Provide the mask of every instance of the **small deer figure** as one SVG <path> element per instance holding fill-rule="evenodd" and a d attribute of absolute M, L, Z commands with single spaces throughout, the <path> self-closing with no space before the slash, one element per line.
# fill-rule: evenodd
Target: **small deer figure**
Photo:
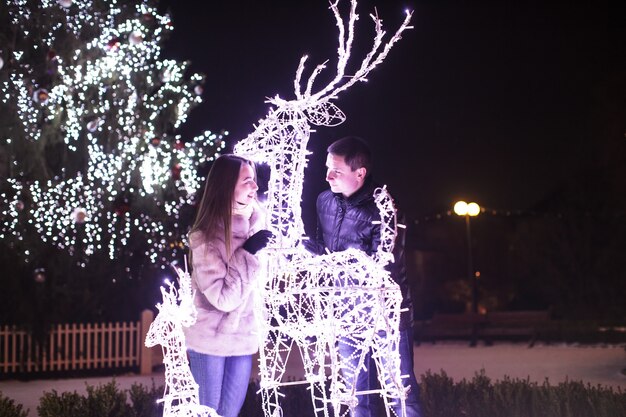
<path fill-rule="evenodd" d="M 164 403 L 164 417 L 220 417 L 213 409 L 199 404 L 198 387 L 191 373 L 187 356 L 183 326 L 188 327 L 196 321 L 196 312 L 193 302 L 193 294 L 191 284 L 191 279 L 188 272 L 175 268 L 178 276 L 179 290 L 177 291 L 173 283 L 168 283 L 168 289 L 161 287 L 163 302 L 156 305 L 159 311 L 150 327 L 146 337 L 145 344 L 148 348 L 161 344 L 163 352 L 163 362 L 165 366 L 165 390 L 163 398 L 158 401 Z"/>
<path fill-rule="evenodd" d="M 279 417 L 283 414 L 279 404 L 279 387 L 291 383 L 282 381 L 287 359 L 295 342 L 300 350 L 316 413 L 327 417 L 330 411 L 339 416 L 340 404 L 355 405 L 355 391 L 347 392 L 348 383 L 340 371 L 344 367 L 336 348 L 336 341 L 356 333 L 363 352 L 356 368 L 347 370 L 358 374 L 363 368 L 363 355 L 372 347 L 377 362 L 383 398 L 404 400 L 404 388 L 400 382 L 397 346 L 400 292 L 384 267 L 393 257 L 391 251 L 395 237 L 395 210 L 381 212 L 381 234 L 385 234 L 377 254 L 372 258 L 359 251 L 348 251 L 309 258 L 299 246 L 305 232 L 301 216 L 301 197 L 308 152 L 307 147 L 313 126 L 335 126 L 345 121 L 345 114 L 330 101 L 359 81 L 365 81 L 368 74 L 381 63 L 409 25 L 412 13 L 408 11 L 402 24 L 386 43 L 381 20 L 375 15 L 370 15 L 376 28 L 372 47 L 353 74 L 346 74 L 355 34 L 357 0 L 350 0 L 348 19 L 344 21 L 339 10 L 339 0 L 331 0 L 329 4 L 339 31 L 338 59 L 334 78 L 317 92 L 312 92 L 316 78 L 326 67 L 326 62 L 316 66 L 303 89 L 302 78 L 307 57 L 300 59 L 294 83 L 295 99 L 287 101 L 277 96 L 267 101 L 273 106 L 266 118 L 259 121 L 252 133 L 235 145 L 234 153 L 270 166 L 267 201 L 269 217 L 267 227 L 273 230 L 275 237 L 268 261 L 267 277 L 262 293 L 262 307 L 267 318 L 260 333 L 262 347 L 260 353 L 261 390 L 265 416 Z M 327 373 L 330 373 L 331 393 L 326 392 Z M 393 235 L 389 236 L 389 225 L 393 219 Z M 362 312 L 362 322 L 355 319 Z"/>

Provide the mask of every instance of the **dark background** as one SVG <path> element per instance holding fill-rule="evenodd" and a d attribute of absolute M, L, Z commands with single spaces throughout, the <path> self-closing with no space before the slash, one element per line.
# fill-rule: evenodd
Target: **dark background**
<path fill-rule="evenodd" d="M 368 14 L 376 9 L 390 34 L 400 25 L 406 8 L 414 10 L 413 27 L 369 76 L 369 82 L 354 85 L 334 102 L 347 114 L 347 122 L 335 128 L 318 128 L 309 142 L 311 154 L 303 198 L 303 215 L 308 232 L 314 227 L 314 204 L 317 194 L 325 188 L 325 149 L 332 141 L 346 135 L 358 135 L 369 141 L 375 156 L 374 177 L 388 185 L 409 225 L 409 267 L 418 306 L 417 316 L 426 317 L 435 311 L 461 311 L 468 308 L 469 288 L 465 226 L 463 220 L 449 212 L 457 199 L 476 201 L 486 210 L 472 221 L 472 242 L 475 269 L 481 273 L 479 302 L 487 309 L 552 309 L 558 317 L 623 317 L 626 294 L 626 264 L 622 253 L 626 243 L 626 28 L 623 10 L 605 1 L 430 1 L 361 0 L 352 67 L 359 64 L 371 42 L 374 31 Z M 254 123 L 268 114 L 265 98 L 278 94 L 285 99 L 294 98 L 293 81 L 300 56 L 309 54 L 308 69 L 328 59 L 327 77 L 334 75 L 337 28 L 326 1 L 213 1 L 191 6 L 188 2 L 162 0 L 160 7 L 171 12 L 175 29 L 165 48 L 165 57 L 192 61 L 191 70 L 206 74 L 204 103 L 193 111 L 182 135 L 189 138 L 205 130 L 229 130 L 229 148 L 252 131 Z"/>
<path fill-rule="evenodd" d="M 303 217 L 309 234 L 315 226 L 314 204 L 317 194 L 325 188 L 325 149 L 332 141 L 346 135 L 358 135 L 370 142 L 375 156 L 375 178 L 388 185 L 406 219 L 409 278 L 414 292 L 417 318 L 428 318 L 435 312 L 467 312 L 471 298 L 471 272 L 480 272 L 478 301 L 482 310 L 550 309 L 556 318 L 615 320 L 622 328 L 626 313 L 626 69 L 626 13 L 605 1 L 531 1 L 527 2 L 440 0 L 361 0 L 350 74 L 370 47 L 374 32 L 369 13 L 377 10 L 388 32 L 394 32 L 403 20 L 405 8 L 414 10 L 413 25 L 365 83 L 354 85 L 334 102 L 347 114 L 347 122 L 335 128 L 318 128 L 309 141 L 310 157 L 303 197 Z M 334 75 L 337 29 L 326 0 L 253 0 L 199 2 L 160 0 L 160 12 L 171 11 L 174 27 L 161 58 L 191 61 L 190 72 L 205 73 L 203 104 L 194 110 L 180 132 L 186 141 L 206 130 L 229 130 L 227 150 L 253 130 L 253 125 L 268 113 L 267 96 L 293 99 L 293 80 L 301 55 L 310 55 L 305 79 L 316 65 L 329 59 L 327 71 L 318 79 L 317 89 Z M 130 249 L 131 263 L 116 258 L 114 276 L 128 276 L 112 285 L 106 259 L 95 260 L 75 274 L 64 272 L 74 260 L 49 247 L 41 248 L 42 265 L 18 264 L 20 249 L 0 250 L 0 265 L 7 265 L 6 296 L 0 314 L 7 322 L 30 323 L 43 330 L 40 311 L 50 311 L 45 322 L 125 317 L 157 302 L 164 271 L 145 266 L 142 251 Z M 471 236 L 467 237 L 464 219 L 449 212 L 457 199 L 476 200 L 485 210 L 471 221 Z M 33 271 L 44 265 L 48 274 L 44 284 L 35 281 Z M 468 242 L 472 247 L 473 271 L 468 271 Z M 183 220 L 189 223 L 196 208 L 189 206 Z M 344 12 L 349 0 L 340 0 Z"/>
<path fill-rule="evenodd" d="M 347 121 L 337 128 L 321 128 L 311 137 L 310 187 L 304 191 L 305 207 L 323 186 L 324 149 L 332 140 L 351 133 L 369 141 L 376 157 L 375 176 L 389 185 L 398 202 L 415 219 L 448 208 L 461 197 L 498 209 L 524 209 L 534 205 L 572 172 L 596 156 L 598 135 L 606 135 L 598 115 L 602 91 L 624 68 L 625 35 L 623 15 L 603 2 L 401 1 L 359 1 L 360 16 L 353 57 L 358 64 L 372 38 L 372 25 L 368 15 L 375 7 L 388 32 L 395 32 L 407 9 L 414 9 L 413 26 L 379 67 L 369 75 L 369 83 L 356 85 L 342 94 L 336 104 L 347 114 Z M 328 74 L 332 75 L 338 33 L 326 1 L 211 1 L 200 5 L 164 0 L 160 7 L 171 12 L 175 28 L 164 55 L 192 61 L 192 70 L 207 74 L 203 105 L 193 112 L 185 130 L 190 136 L 205 129 L 230 131 L 230 146 L 253 130 L 253 124 L 268 113 L 264 98 L 277 94 L 286 99 L 294 98 L 292 84 L 300 56 L 309 54 L 308 69 L 329 58 Z M 624 140 L 623 130 L 613 139 Z"/>

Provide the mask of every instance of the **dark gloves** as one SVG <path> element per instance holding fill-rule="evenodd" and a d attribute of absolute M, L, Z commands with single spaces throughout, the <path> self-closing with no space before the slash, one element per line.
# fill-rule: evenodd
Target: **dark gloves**
<path fill-rule="evenodd" d="M 250 253 L 254 255 L 260 250 L 266 247 L 270 239 L 274 235 L 268 230 L 259 230 L 245 241 L 243 245 L 243 249 Z"/>
<path fill-rule="evenodd" d="M 301 242 L 305 249 L 309 252 L 314 255 L 320 255 L 324 253 L 324 248 L 318 242 L 313 239 L 303 239 Z"/>

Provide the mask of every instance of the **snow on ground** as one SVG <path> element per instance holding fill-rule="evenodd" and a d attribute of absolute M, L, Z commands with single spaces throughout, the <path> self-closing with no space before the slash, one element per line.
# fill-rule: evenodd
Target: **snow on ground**
<path fill-rule="evenodd" d="M 497 343 L 492 346 L 480 346 L 473 348 L 462 342 L 439 342 L 435 344 L 426 343 L 414 348 L 415 370 L 417 377 L 429 370 L 434 373 L 438 373 L 442 370 L 456 381 L 473 378 L 476 373 L 484 370 L 485 374 L 494 381 L 503 379 L 505 375 L 541 383 L 547 378 L 552 386 L 567 380 L 605 386 L 626 391 L 626 376 L 621 371 L 626 368 L 626 351 L 624 346 L 582 346 L 558 344 L 550 345 L 539 344 L 529 349 L 528 344 Z M 86 385 L 95 386 L 110 382 L 112 377 L 85 378 L 54 380 L 38 380 L 25 382 L 13 380 L 0 381 L 0 392 L 30 410 L 29 417 L 37 417 L 36 408 L 43 393 L 55 390 L 59 393 L 75 391 L 82 394 L 86 393 Z M 121 388 L 126 389 L 136 382 L 150 387 L 153 381 L 162 386 L 164 379 L 161 373 L 146 376 L 131 374 L 116 376 L 115 380 Z M 293 355 L 289 362 L 285 376 L 300 379 L 303 373 L 297 353 Z M 252 375 L 258 375 L 256 367 Z"/>
<path fill-rule="evenodd" d="M 456 381 L 466 378 L 470 380 L 479 369 L 484 369 L 487 376 L 494 380 L 502 380 L 505 375 L 515 378 L 526 379 L 541 383 L 547 378 L 552 386 L 565 381 L 581 381 L 595 385 L 609 386 L 615 389 L 620 388 L 626 391 L 626 376 L 620 372 L 626 368 L 626 351 L 624 346 L 580 346 L 560 344 L 554 345 L 536 345 L 531 348 L 526 344 L 497 344 L 493 346 L 472 348 L 465 344 L 439 343 L 435 344 L 424 344 L 414 349 L 415 366 L 416 376 L 430 370 L 435 373 L 443 370 Z"/>

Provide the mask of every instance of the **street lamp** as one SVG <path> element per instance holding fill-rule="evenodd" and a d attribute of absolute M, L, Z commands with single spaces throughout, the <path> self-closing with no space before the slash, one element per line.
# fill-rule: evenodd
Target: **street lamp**
<path fill-rule="evenodd" d="M 470 217 L 476 217 L 481 211 L 479 204 L 473 202 L 467 203 L 464 201 L 457 201 L 454 206 L 454 210 L 455 214 L 465 217 L 467 244 L 467 273 L 468 279 L 471 283 L 472 287 L 472 293 L 471 308 L 474 315 L 478 314 L 478 292 L 477 277 L 473 267 L 472 246 L 471 236 Z M 471 345 L 476 346 L 477 328 L 476 323 L 473 323 L 472 330 L 472 338 Z"/>

